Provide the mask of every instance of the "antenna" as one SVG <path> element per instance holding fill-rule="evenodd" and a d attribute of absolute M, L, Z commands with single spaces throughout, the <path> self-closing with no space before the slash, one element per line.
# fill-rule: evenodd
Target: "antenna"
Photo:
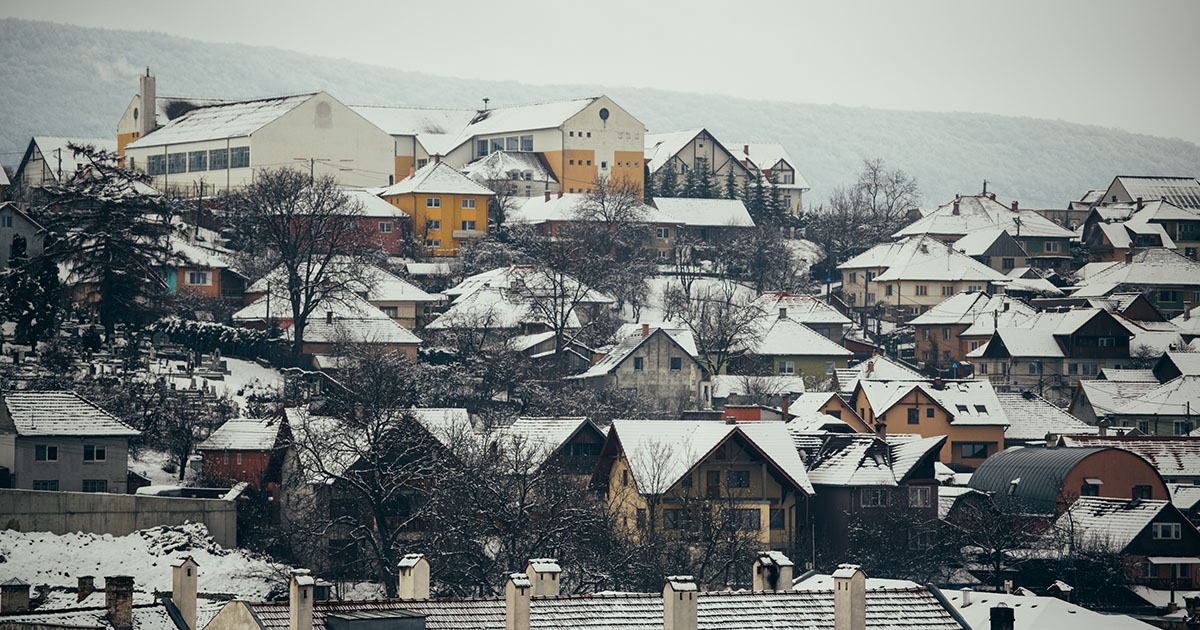
<path fill-rule="evenodd" d="M 987 190 L 988 180 L 984 179 L 983 182 L 983 189 L 982 193 L 984 197 L 987 195 Z"/>
<path fill-rule="evenodd" d="M 488 106 L 490 99 L 487 97 L 483 97 L 482 102 L 483 100 L 484 106 L 484 110 L 486 111 L 488 110 Z"/>

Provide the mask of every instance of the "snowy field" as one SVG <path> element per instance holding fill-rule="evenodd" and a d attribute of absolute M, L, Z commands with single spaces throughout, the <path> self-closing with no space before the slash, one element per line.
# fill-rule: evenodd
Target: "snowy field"
<path fill-rule="evenodd" d="M 180 370 L 178 361 L 165 361 L 151 362 L 150 370 L 153 374 L 166 376 L 174 381 L 181 388 L 213 388 L 217 396 L 229 394 L 238 405 L 239 409 L 244 411 L 246 407 L 246 399 L 254 395 L 263 396 L 277 395 L 283 389 L 283 376 L 275 369 L 261 366 L 255 362 L 231 358 L 223 358 L 230 373 L 225 375 L 223 379 L 210 379 L 199 375 L 191 376 Z"/>

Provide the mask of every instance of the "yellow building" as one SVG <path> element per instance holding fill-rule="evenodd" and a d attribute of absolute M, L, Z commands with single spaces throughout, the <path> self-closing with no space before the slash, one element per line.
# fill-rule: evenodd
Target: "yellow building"
<path fill-rule="evenodd" d="M 808 520 L 808 499 L 814 492 L 803 463 L 783 422 L 755 422 L 736 424 L 708 421 L 617 420 L 610 427 L 593 483 L 607 489 L 607 501 L 623 526 L 644 536 L 660 531 L 665 535 L 681 535 L 709 519 L 700 511 L 712 511 L 714 517 L 751 536 L 764 547 L 783 548 L 793 541 Z"/>
<path fill-rule="evenodd" d="M 467 177 L 445 162 L 435 161 L 419 169 L 411 176 L 383 190 L 379 196 L 412 217 L 414 237 L 423 244 L 428 253 L 435 256 L 456 256 L 463 240 L 482 237 L 488 230 L 488 202 L 494 193 Z"/>
<path fill-rule="evenodd" d="M 886 434 L 915 434 L 925 437 L 949 436 L 941 451 L 940 462 L 964 469 L 974 469 L 987 457 L 1003 449 L 1005 429 L 1008 425 L 1007 417 L 990 383 L 978 380 L 946 381 L 903 381 L 859 380 L 851 399 L 854 409 L 867 424 Z"/>

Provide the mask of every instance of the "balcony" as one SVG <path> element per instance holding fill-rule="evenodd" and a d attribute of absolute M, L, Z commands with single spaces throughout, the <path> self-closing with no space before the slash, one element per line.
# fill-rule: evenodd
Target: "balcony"
<path fill-rule="evenodd" d="M 481 238 L 486 235 L 486 231 L 480 230 L 452 230 L 452 237 L 456 239 L 470 239 Z"/>

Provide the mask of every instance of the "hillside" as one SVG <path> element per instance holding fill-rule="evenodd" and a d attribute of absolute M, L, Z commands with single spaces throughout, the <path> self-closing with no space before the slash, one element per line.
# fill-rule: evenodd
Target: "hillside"
<path fill-rule="evenodd" d="M 1200 148 L 1192 143 L 1058 121 L 962 113 L 926 113 L 746 100 L 722 96 L 590 85 L 529 86 L 514 82 L 476 81 L 433 76 L 267 48 L 207 43 L 148 32 L 125 32 L 10 19 L 0 21 L 0 163 L 14 166 L 31 135 L 109 136 L 137 87 L 137 76 L 150 65 L 162 96 L 257 97 L 324 89 L 348 104 L 477 107 L 486 95 L 493 106 L 608 93 L 655 132 L 704 126 L 726 141 L 777 141 L 783 143 L 813 187 L 810 201 L 822 202 L 832 188 L 852 180 L 863 158 L 880 157 L 918 177 L 926 206 L 939 204 L 959 193 L 976 193 L 986 178 L 1002 200 L 1019 199 L 1024 207 L 1061 207 L 1090 188 L 1105 187 L 1115 174 L 1200 175 Z M 1011 86 L 970 86 L 963 89 L 1015 89 Z M 402 62 L 419 65 L 420 55 L 411 55 Z"/>

